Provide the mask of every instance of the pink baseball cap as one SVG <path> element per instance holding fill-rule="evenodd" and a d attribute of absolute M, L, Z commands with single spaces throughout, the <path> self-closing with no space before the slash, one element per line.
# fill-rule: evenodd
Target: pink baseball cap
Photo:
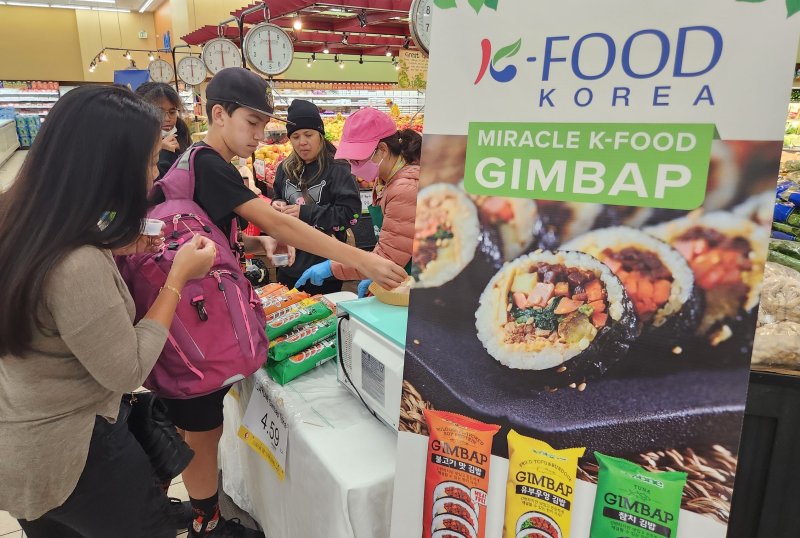
<path fill-rule="evenodd" d="M 377 146 L 380 140 L 397 133 L 397 127 L 393 120 L 386 114 L 374 108 L 367 107 L 359 110 L 348 117 L 345 121 L 341 139 L 339 143 L 335 158 L 339 159 L 360 160 L 369 158 Z"/>

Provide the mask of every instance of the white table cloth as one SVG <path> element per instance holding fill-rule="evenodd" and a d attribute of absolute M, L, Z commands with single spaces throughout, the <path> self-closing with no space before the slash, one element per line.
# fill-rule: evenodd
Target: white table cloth
<path fill-rule="evenodd" d="M 220 447 L 220 456 L 224 490 L 240 507 L 248 511 L 264 527 L 267 538 L 311 538 L 317 536 L 349 538 L 389 538 L 396 448 L 396 433 L 373 417 L 354 396 L 337 382 L 335 364 L 333 360 L 282 387 L 270 379 L 262 369 L 237 385 L 225 399 L 225 425 Z M 259 382 L 275 400 L 282 398 L 289 425 L 285 480 L 281 481 L 272 467 L 237 436 L 254 384 Z"/>

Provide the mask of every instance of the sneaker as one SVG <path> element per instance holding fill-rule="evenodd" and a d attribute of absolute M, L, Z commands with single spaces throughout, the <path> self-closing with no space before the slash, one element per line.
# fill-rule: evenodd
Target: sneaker
<path fill-rule="evenodd" d="M 189 528 L 193 519 L 193 515 L 191 503 L 188 501 L 181 501 L 179 498 L 169 497 L 170 504 L 168 510 L 168 515 L 169 521 L 173 523 L 173 528 L 177 530 L 181 530 Z"/>
<path fill-rule="evenodd" d="M 216 527 L 211 531 L 204 534 L 198 534 L 193 532 L 189 535 L 193 537 L 198 536 L 204 538 L 266 538 L 263 532 L 251 529 L 243 526 L 238 518 L 232 518 L 228 520 L 220 519 Z"/>

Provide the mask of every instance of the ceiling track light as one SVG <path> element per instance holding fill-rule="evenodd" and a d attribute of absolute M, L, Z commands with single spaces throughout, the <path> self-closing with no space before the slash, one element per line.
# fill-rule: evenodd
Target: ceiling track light
<path fill-rule="evenodd" d="M 363 53 L 359 55 L 359 64 L 363 64 L 364 62 L 363 57 Z"/>
<path fill-rule="evenodd" d="M 123 56 L 125 59 L 130 60 L 132 56 L 130 52 L 131 51 L 126 51 Z"/>
<path fill-rule="evenodd" d="M 316 62 L 316 53 L 312 53 L 311 56 L 311 58 L 312 62 Z"/>
<path fill-rule="evenodd" d="M 302 26 L 302 21 L 299 15 L 297 13 L 296 17 L 293 22 L 293 28 L 296 30 L 301 30 L 303 25 Z"/>
<path fill-rule="evenodd" d="M 391 50 L 390 47 L 387 46 L 385 54 L 388 57 L 392 57 L 393 55 Z"/>
<path fill-rule="evenodd" d="M 342 60 L 339 64 L 340 69 L 344 69 L 345 65 L 344 61 Z"/>
<path fill-rule="evenodd" d="M 334 55 L 334 62 L 337 63 L 339 62 L 339 58 L 338 55 Z"/>
<path fill-rule="evenodd" d="M 347 34 L 345 33 L 344 32 L 341 42 L 344 45 L 349 45 L 349 39 Z"/>
<path fill-rule="evenodd" d="M 357 17 L 361 28 L 367 26 L 367 21 L 366 12 L 367 11 L 363 10 L 361 12 L 357 14 Z"/>
<path fill-rule="evenodd" d="M 311 57 L 309 57 L 306 64 L 309 69 L 312 65 L 312 61 Z"/>
<path fill-rule="evenodd" d="M 101 51 L 100 55 L 99 56 L 99 60 L 102 62 L 107 62 L 108 60 L 108 58 L 105 52 L 106 51 Z"/>
<path fill-rule="evenodd" d="M 322 52 L 324 53 L 322 54 L 329 54 L 329 49 L 327 43 L 325 43 L 324 48 Z"/>
<path fill-rule="evenodd" d="M 151 51 L 148 56 L 149 61 L 154 61 L 154 55 Z"/>
<path fill-rule="evenodd" d="M 406 37 L 404 42 L 402 46 L 403 49 L 408 50 L 410 46 L 411 42 L 411 38 L 410 37 Z"/>

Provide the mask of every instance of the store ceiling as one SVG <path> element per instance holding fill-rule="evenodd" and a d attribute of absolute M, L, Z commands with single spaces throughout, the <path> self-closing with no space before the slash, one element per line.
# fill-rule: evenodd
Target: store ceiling
<path fill-rule="evenodd" d="M 121 10 L 134 12 L 138 11 L 147 4 L 147 7 L 142 11 L 155 11 L 165 0 L 153 0 L 148 4 L 147 0 L 7 0 L 13 1 L 15 5 L 23 6 L 30 3 L 33 7 L 70 8 L 78 10 L 92 9 L 102 11 L 107 10 L 111 11 L 116 10 Z M 6 0 L 1 0 L 1 4 Z"/>
<path fill-rule="evenodd" d="M 271 22 L 285 29 L 293 38 L 296 52 L 321 53 L 327 48 L 331 54 L 384 55 L 389 50 L 396 56 L 400 48 L 416 48 L 409 37 L 408 16 L 411 0 L 325 0 L 321 2 L 313 2 L 305 0 L 271 0 L 269 4 L 269 16 Z M 208 25 L 181 38 L 189 44 L 199 45 L 219 35 L 219 28 Z M 254 25 L 266 21 L 266 10 L 260 9 L 246 16 L 245 25 Z M 231 13 L 235 17 L 240 17 L 247 10 L 264 4 L 251 4 Z M 296 31 L 293 26 L 298 18 L 302 24 L 302 29 Z"/>

